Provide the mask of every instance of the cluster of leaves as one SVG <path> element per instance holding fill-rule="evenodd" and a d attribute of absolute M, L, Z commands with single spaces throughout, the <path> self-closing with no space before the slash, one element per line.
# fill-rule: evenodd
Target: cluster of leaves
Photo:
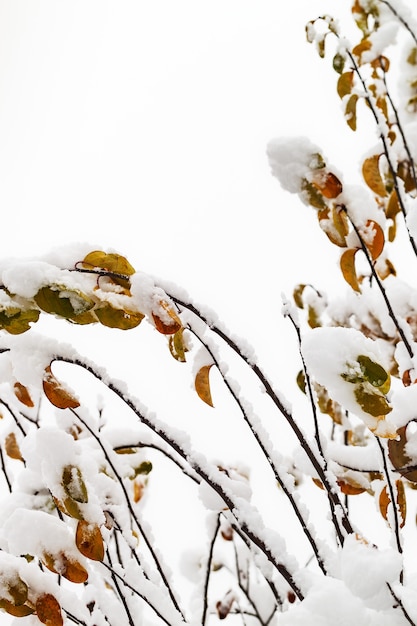
<path fill-rule="evenodd" d="M 347 124 L 353 132 L 357 130 L 357 110 L 360 102 L 364 103 L 377 127 L 380 141 L 374 152 L 363 160 L 361 169 L 364 183 L 373 196 L 360 214 L 350 206 L 352 198 L 349 190 L 327 165 L 321 153 L 310 154 L 311 163 L 299 190 L 300 197 L 316 210 L 320 226 L 332 243 L 341 248 L 340 269 L 345 280 L 356 295 L 347 304 L 343 314 L 329 306 L 325 297 L 310 285 L 300 284 L 295 288 L 293 296 L 297 308 L 305 311 L 307 324 L 312 328 L 334 326 L 358 329 L 364 337 L 371 338 L 389 355 L 388 366 L 374 361 L 366 354 L 357 354 L 354 362 L 348 361 L 339 375 L 352 389 L 357 409 L 348 407 L 329 395 L 327 388 L 315 380 L 311 381 L 319 411 L 330 416 L 333 430 L 331 436 L 351 446 L 367 446 L 371 441 L 366 433 L 359 436 L 355 416 L 361 416 L 370 430 L 376 435 L 389 438 L 385 474 L 378 467 L 372 472 L 351 471 L 346 485 L 346 468 L 342 466 L 336 469 L 337 481 L 343 493 L 353 495 L 367 492 L 373 495 L 379 491 L 378 505 L 382 516 L 393 526 L 392 518 L 398 518 L 396 531 L 405 524 L 406 512 L 406 486 L 415 489 L 417 475 L 415 470 L 417 461 L 410 445 L 413 440 L 415 417 L 406 423 L 379 430 L 393 409 L 390 393 L 392 377 L 405 387 L 416 384 L 413 363 L 415 353 L 414 310 L 406 297 L 400 302 L 390 299 L 392 285 L 397 273 L 387 254 L 397 239 L 398 223 L 400 216 L 414 256 L 417 251 L 409 217 L 417 191 L 415 148 L 407 134 L 407 127 L 403 118 L 415 113 L 415 82 L 417 59 L 417 39 L 407 23 L 389 2 L 374 0 L 367 2 L 354 0 L 351 12 L 362 36 L 354 47 L 347 46 L 334 21 L 327 16 L 313 20 L 306 26 L 307 40 L 315 44 L 322 59 L 327 55 L 327 37 L 336 36 L 337 46 L 332 58 L 333 69 L 338 73 L 337 93 L 341 100 Z M 405 57 L 409 70 L 403 79 L 406 83 L 403 90 L 408 93 L 402 113 L 394 103 L 387 80 L 391 62 L 376 42 L 385 36 L 382 32 L 394 15 L 412 38 Z M 298 386 L 306 393 L 305 371 L 298 373 Z M 369 295 L 376 292 L 381 296 L 379 309 Z M 402 552 L 402 544 L 398 534 L 397 545 Z M 403 478 L 394 480 L 395 473 Z M 324 31 L 318 28 L 325 23 Z"/>

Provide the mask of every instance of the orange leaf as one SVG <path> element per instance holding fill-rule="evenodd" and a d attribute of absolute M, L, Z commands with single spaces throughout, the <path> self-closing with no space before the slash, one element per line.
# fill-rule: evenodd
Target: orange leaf
<path fill-rule="evenodd" d="M 373 260 L 375 260 L 379 257 L 383 250 L 385 242 L 385 239 L 383 231 L 380 225 L 376 222 L 372 220 L 368 220 L 366 224 L 365 230 L 361 230 L 361 234 Z"/>
<path fill-rule="evenodd" d="M 13 459 L 23 461 L 23 458 L 20 451 L 16 438 L 15 433 L 11 432 L 6 436 L 5 441 L 5 449 L 8 456 Z"/>
<path fill-rule="evenodd" d="M 179 331 L 182 327 L 181 321 L 179 317 L 173 308 L 167 301 L 161 300 L 159 304 L 162 310 L 161 312 L 162 318 L 157 312 L 153 312 L 152 315 L 155 325 L 156 329 L 161 333 L 167 335 L 174 334 Z"/>
<path fill-rule="evenodd" d="M 340 265 L 342 273 L 347 283 L 351 286 L 354 291 L 361 292 L 357 277 L 356 273 L 355 262 L 355 255 L 359 248 L 348 248 L 341 256 L 340 261 Z"/>
<path fill-rule="evenodd" d="M 56 407 L 61 409 L 72 408 L 76 408 L 80 406 L 80 404 L 76 398 L 56 379 L 51 370 L 50 366 L 46 367 L 43 382 L 43 390 L 49 401 Z"/>
<path fill-rule="evenodd" d="M 213 364 L 209 364 L 201 367 L 197 373 L 195 379 L 195 388 L 199 397 L 207 404 L 213 408 L 213 405 L 210 388 L 209 379 L 209 373 L 211 368 Z"/>
<path fill-rule="evenodd" d="M 341 181 L 331 172 L 324 172 L 326 173 L 321 173 L 315 178 L 314 182 L 321 192 L 323 196 L 329 199 L 334 199 L 342 192 L 343 188 Z"/>
<path fill-rule="evenodd" d="M 47 626 L 63 626 L 63 621 L 60 604 L 53 595 L 47 593 L 38 597 L 36 601 L 36 613 L 39 620 Z"/>
<path fill-rule="evenodd" d="M 342 493 L 346 495 L 358 495 L 363 493 L 367 490 L 365 488 L 357 484 L 352 481 L 348 482 L 338 478 L 337 483 L 339 486 Z"/>
<path fill-rule="evenodd" d="M 14 392 L 19 401 L 23 404 L 29 408 L 34 407 L 34 403 L 26 386 L 25 386 L 19 382 L 15 382 L 14 387 Z"/>
<path fill-rule="evenodd" d="M 366 183 L 371 190 L 377 195 L 381 197 L 387 196 L 387 191 L 380 172 L 379 167 L 379 163 L 380 155 L 373 155 L 365 160 L 362 167 L 362 171 L 363 177 Z"/>
<path fill-rule="evenodd" d="M 87 558 L 98 561 L 102 561 L 104 557 L 104 545 L 100 529 L 96 524 L 92 524 L 84 520 L 80 520 L 77 525 L 75 540 L 77 547 L 81 554 Z"/>
<path fill-rule="evenodd" d="M 45 552 L 42 556 L 42 560 L 44 564 L 49 570 L 62 576 L 71 582 L 79 584 L 87 581 L 88 577 L 88 573 L 82 564 L 75 560 L 72 560 L 67 557 L 64 552 L 60 552 L 57 556 Z"/>

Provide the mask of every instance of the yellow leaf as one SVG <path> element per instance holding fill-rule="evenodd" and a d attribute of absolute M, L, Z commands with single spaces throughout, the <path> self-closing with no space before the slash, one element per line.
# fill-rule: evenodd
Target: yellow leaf
<path fill-rule="evenodd" d="M 54 596 L 48 593 L 45 593 L 37 598 L 35 607 L 37 616 L 40 622 L 41 622 L 47 626 L 63 626 L 63 620 L 60 605 Z"/>
<path fill-rule="evenodd" d="M 62 409 L 71 408 L 76 408 L 80 406 L 80 404 L 76 398 L 56 379 L 51 370 L 50 366 L 46 367 L 43 382 L 43 389 L 46 396 L 51 403 L 58 408 Z"/>
<path fill-rule="evenodd" d="M 10 615 L 17 617 L 25 617 L 34 613 L 35 609 L 25 604 L 19 605 L 15 605 L 7 599 L 0 599 L 0 608 L 6 611 Z"/>
<path fill-rule="evenodd" d="M 355 262 L 355 255 L 359 248 L 348 248 L 341 256 L 340 261 L 340 265 L 343 276 L 348 284 L 351 286 L 354 291 L 361 292 L 357 277 L 356 273 Z"/>
<path fill-rule="evenodd" d="M 352 94 L 348 100 L 345 110 L 345 116 L 347 123 L 352 130 L 356 132 L 357 121 L 356 112 L 356 108 L 358 97 L 356 94 Z"/>
<path fill-rule="evenodd" d="M 87 558 L 98 561 L 102 561 L 104 557 L 104 545 L 99 526 L 88 522 L 84 520 L 80 520 L 77 525 L 75 540 L 77 547 L 81 554 Z"/>
<path fill-rule="evenodd" d="M 142 313 L 121 309 L 117 309 L 113 307 L 108 303 L 104 303 L 95 309 L 95 313 L 100 323 L 107 327 L 120 329 L 121 330 L 129 330 L 136 327 L 140 324 L 144 317 Z"/>
<path fill-rule="evenodd" d="M 28 388 L 19 382 L 15 382 L 14 387 L 14 392 L 19 401 L 27 407 L 30 408 L 34 407 L 34 404 L 29 392 Z"/>
<path fill-rule="evenodd" d="M 186 362 L 185 352 L 187 352 L 187 348 L 184 342 L 183 333 L 184 329 L 180 328 L 175 334 L 169 336 L 169 347 L 171 354 L 177 361 L 182 362 Z"/>
<path fill-rule="evenodd" d="M 337 84 L 337 90 L 338 94 L 341 99 L 345 96 L 351 93 L 353 85 L 354 71 L 347 71 L 349 72 L 342 73 L 339 78 Z"/>
<path fill-rule="evenodd" d="M 195 378 L 195 388 L 199 397 L 207 404 L 213 408 L 213 405 L 210 388 L 209 377 L 209 373 L 211 368 L 213 364 L 209 364 L 201 367 L 197 374 Z"/>
<path fill-rule="evenodd" d="M 365 38 L 363 40 L 352 49 L 352 53 L 356 56 L 360 58 L 363 52 L 368 51 L 372 48 L 372 44 L 370 40 Z"/>
<path fill-rule="evenodd" d="M 362 169 L 363 178 L 370 189 L 377 195 L 381 197 L 387 196 L 386 188 L 380 173 L 379 167 L 379 163 L 380 155 L 373 155 L 373 156 L 366 158 L 363 164 Z"/>
<path fill-rule="evenodd" d="M 90 252 L 81 263 L 88 268 L 106 270 L 113 273 L 130 276 L 134 274 L 135 270 L 132 265 L 128 262 L 126 258 L 118 254 L 112 253 L 107 253 L 99 250 Z"/>

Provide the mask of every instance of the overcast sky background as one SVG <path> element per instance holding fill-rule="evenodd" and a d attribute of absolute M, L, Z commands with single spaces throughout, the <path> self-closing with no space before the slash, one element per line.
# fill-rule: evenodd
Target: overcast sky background
<path fill-rule="evenodd" d="M 330 58 L 323 62 L 304 38 L 306 21 L 334 10 L 342 20 L 349 15 L 350 2 L 335 3 L 330 0 L 260 1 L 255 3 L 245 0 L 122 2 L 74 0 L 59 3 L 54 0 L 0 0 L 0 201 L 2 220 L 1 256 L 40 255 L 52 247 L 79 241 L 91 242 L 92 247 L 110 247 L 127 256 L 135 267 L 181 284 L 198 301 L 211 305 L 234 331 L 247 337 L 269 356 L 280 350 L 283 334 L 291 334 L 288 323 L 280 321 L 281 291 L 290 294 L 295 282 L 313 282 L 321 289 L 325 280 L 338 276 L 337 253 L 320 232 L 318 236 L 314 212 L 282 190 L 270 173 L 265 151 L 267 142 L 276 135 L 308 135 L 341 170 L 347 165 L 356 174 L 358 139 L 343 121 Z"/>

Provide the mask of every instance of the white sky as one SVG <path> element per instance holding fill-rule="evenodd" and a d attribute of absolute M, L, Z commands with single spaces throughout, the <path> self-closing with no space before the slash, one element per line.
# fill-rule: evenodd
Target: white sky
<path fill-rule="evenodd" d="M 236 333 L 244 334 L 262 350 L 258 324 L 291 335 L 288 324 L 280 322 L 281 292 L 290 293 L 294 283 L 314 281 L 321 288 L 323 275 L 339 275 L 335 263 L 338 254 L 319 232 L 320 249 L 316 249 L 316 219 L 313 212 L 282 190 L 270 174 L 265 152 L 267 141 L 277 135 L 307 135 L 327 151 L 329 158 L 342 168 L 349 150 L 339 153 L 340 141 L 347 141 L 354 147 L 357 139 L 342 120 L 330 58 L 323 62 L 305 39 L 305 22 L 326 12 L 348 13 L 349 1 L 337 6 L 330 0 L 300 0 L 296 2 L 229 0 L 200 1 L 192 0 L 115 1 L 93 0 L 0 0 L 0 202 L 3 218 L 2 256 L 40 254 L 52 247 L 81 240 L 118 250 L 136 267 L 171 280 L 185 287 L 198 301 L 210 304 Z M 271 339 L 263 332 L 265 352 L 271 352 Z"/>

